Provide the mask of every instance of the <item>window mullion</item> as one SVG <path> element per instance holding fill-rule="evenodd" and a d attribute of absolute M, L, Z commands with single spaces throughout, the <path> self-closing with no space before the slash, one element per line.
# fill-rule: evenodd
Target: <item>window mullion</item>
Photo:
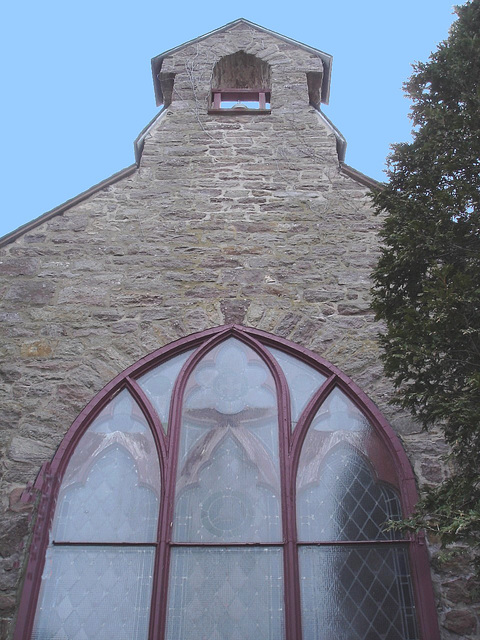
<path fill-rule="evenodd" d="M 284 373 L 277 361 L 263 345 L 250 335 L 250 339 L 255 341 L 258 349 L 271 368 L 277 388 L 279 439 L 282 509 L 282 527 L 284 543 L 283 548 L 284 576 L 285 634 L 286 640 L 302 640 L 301 625 L 300 593 L 298 561 L 296 545 L 295 487 L 295 480 L 292 476 L 292 463 L 291 446 L 292 442 L 291 415 L 291 403 L 289 387 Z"/>
<path fill-rule="evenodd" d="M 286 543 L 285 548 L 285 595 L 286 617 L 286 634 L 287 640 L 301 640 L 302 636 L 300 591 L 296 525 L 295 488 L 295 475 L 292 463 L 292 455 L 287 448 L 284 455 L 285 485 L 284 527 Z"/>
<path fill-rule="evenodd" d="M 150 624 L 149 640 L 164 640 L 166 631 L 166 625 L 172 536 L 178 457 L 182 416 L 182 403 L 186 383 L 195 366 L 204 353 L 208 351 L 215 344 L 222 341 L 224 332 L 215 335 L 199 346 L 183 366 L 176 380 L 172 394 L 169 421 L 170 426 L 167 436 L 167 456 L 165 462 L 165 485 L 164 498 L 161 509 L 158 536 L 158 546 L 154 577 L 154 597 L 152 597 L 152 608 Z"/>
<path fill-rule="evenodd" d="M 298 560 L 295 542 L 296 538 L 295 511 L 295 499 L 294 482 L 291 477 L 292 473 L 292 468 L 290 451 L 291 429 L 291 417 L 290 396 L 287 382 L 283 373 L 276 361 L 274 363 L 278 379 L 277 393 L 278 397 L 279 423 L 279 440 L 281 471 L 282 495 L 282 512 L 283 534 L 285 543 L 284 548 L 285 622 L 286 640 L 301 640 L 301 625 Z"/>

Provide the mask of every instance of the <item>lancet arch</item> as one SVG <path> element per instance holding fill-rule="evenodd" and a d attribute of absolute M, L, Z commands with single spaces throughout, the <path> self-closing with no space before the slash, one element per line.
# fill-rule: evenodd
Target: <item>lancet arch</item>
<path fill-rule="evenodd" d="M 41 495 L 15 640 L 58 638 L 153 640 L 194 640 L 201 633 L 207 638 L 294 640 L 340 636 L 410 640 L 438 638 L 424 540 L 384 531 L 384 520 L 409 515 L 416 499 L 414 476 L 398 439 L 372 402 L 339 370 L 305 348 L 258 330 L 231 325 L 188 336 L 156 351 L 121 373 L 90 402 L 69 430 L 52 461 L 44 466 L 32 492 Z"/>

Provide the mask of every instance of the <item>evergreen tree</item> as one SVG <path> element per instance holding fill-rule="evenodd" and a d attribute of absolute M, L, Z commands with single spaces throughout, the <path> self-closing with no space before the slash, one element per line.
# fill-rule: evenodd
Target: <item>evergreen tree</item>
<path fill-rule="evenodd" d="M 386 323 L 383 339 L 385 371 L 396 387 L 396 402 L 413 413 L 427 428 L 434 424 L 442 427 L 451 451 L 452 476 L 440 486 L 425 493 L 416 514 L 406 523 L 414 528 L 421 526 L 440 535 L 442 543 L 467 542 L 479 550 L 480 540 L 480 0 L 472 0 L 455 9 L 458 18 L 452 25 L 448 39 L 439 46 L 426 63 L 417 63 L 405 89 L 412 102 L 413 142 L 394 145 L 389 159 L 388 184 L 373 196 L 377 211 L 387 212 L 382 233 L 384 247 L 374 274 L 374 308 L 378 318 Z"/>

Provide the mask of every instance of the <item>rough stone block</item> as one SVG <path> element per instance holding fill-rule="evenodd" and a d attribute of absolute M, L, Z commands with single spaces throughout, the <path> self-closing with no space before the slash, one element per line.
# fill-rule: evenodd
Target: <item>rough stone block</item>
<path fill-rule="evenodd" d="M 4 299 L 12 303 L 34 304 L 43 305 L 50 304 L 53 302 L 55 291 L 55 286 L 50 282 L 43 280 L 28 280 L 12 285 L 7 291 Z"/>
<path fill-rule="evenodd" d="M 476 632 L 477 628 L 477 623 L 476 616 L 470 611 L 466 609 L 456 609 L 448 612 L 445 617 L 444 626 L 448 630 L 453 632 L 463 638 L 470 636 Z"/>

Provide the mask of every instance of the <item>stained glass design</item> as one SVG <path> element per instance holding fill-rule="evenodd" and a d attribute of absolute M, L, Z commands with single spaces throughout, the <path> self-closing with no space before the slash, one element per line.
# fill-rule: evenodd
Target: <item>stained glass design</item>
<path fill-rule="evenodd" d="M 303 636 L 304 640 L 338 640 L 344 638 L 350 640 L 418 640 L 418 633 L 415 620 L 414 602 L 406 549 L 397 545 L 380 546 L 362 545 L 362 547 L 300 547 L 300 568 Z"/>
<path fill-rule="evenodd" d="M 276 541 L 281 540 L 281 526 L 279 496 L 272 489 L 272 484 L 277 485 L 277 477 L 267 479 L 251 461 L 242 445 L 229 433 L 219 444 L 200 471 L 197 482 L 179 492 L 176 503 L 174 539 L 178 541 L 190 541 L 213 542 Z"/>
<path fill-rule="evenodd" d="M 163 363 L 136 380 L 151 402 L 161 421 L 164 431 L 167 432 L 172 390 L 178 375 L 182 367 L 193 352 L 193 350 L 189 350 Z"/>
<path fill-rule="evenodd" d="M 166 640 L 283 640 L 284 634 L 283 573 L 281 549 L 276 548 L 257 548 L 253 549 L 231 548 L 176 548 L 172 552 Z"/>
<path fill-rule="evenodd" d="M 340 389 L 335 388 L 329 395 L 316 414 L 312 422 L 311 428 L 317 431 L 332 432 L 344 432 L 359 433 L 364 432 L 369 429 L 368 422 L 362 413 Z"/>
<path fill-rule="evenodd" d="M 180 453 L 177 477 L 174 530 L 174 540 L 188 542 L 211 541 L 278 541 L 282 539 L 280 515 L 280 479 L 278 455 L 278 429 L 277 404 L 274 381 L 266 365 L 254 351 L 238 340 L 230 339 L 206 355 L 193 372 L 186 386 L 180 440 Z"/>
<path fill-rule="evenodd" d="M 143 414 L 125 389 L 105 407 L 81 438 L 69 462 L 60 489 L 51 535 L 52 541 L 73 543 L 98 542 L 98 546 L 49 546 L 47 553 L 32 640 L 109 640 L 113 637 L 119 640 L 147 640 L 148 632 L 154 549 L 145 547 L 105 547 L 103 543 L 130 542 L 143 543 L 156 541 L 160 487 L 160 468 L 153 436 Z"/>
<path fill-rule="evenodd" d="M 176 484 L 167 498 L 168 510 L 173 501 L 173 523 L 163 517 L 161 549 L 170 553 L 169 575 L 156 575 L 159 587 L 155 607 L 167 605 L 165 640 L 284 640 L 285 633 L 283 544 L 295 544 L 299 555 L 302 640 L 419 640 L 408 561 L 408 546 L 398 532 L 386 531 L 385 522 L 401 518 L 399 479 L 386 443 L 350 398 L 337 387 L 329 394 L 309 425 L 300 454 L 296 483 L 296 508 L 286 499 L 283 505 L 288 525 L 282 524 L 282 478 L 289 477 L 290 468 L 280 470 L 278 408 L 287 403 L 278 400 L 274 379 L 262 356 L 240 339 L 229 338 L 204 354 L 186 380 L 180 423 L 170 426 L 167 467 L 176 466 Z M 59 490 L 31 640 L 148 640 L 154 566 L 161 493 L 160 464 L 153 434 L 138 404 L 125 388 L 109 401 L 81 437 L 69 461 Z M 306 363 L 278 349 L 269 349 L 286 376 L 291 402 L 291 422 L 293 430 L 309 402 L 327 378 Z M 194 349 L 171 358 L 137 379 L 167 431 L 172 392 L 182 368 Z M 287 605 L 295 611 L 299 584 L 288 584 Z M 291 531 L 290 517 L 296 517 L 298 538 L 284 540 L 284 531 Z M 159 603 L 168 582 L 167 600 Z M 172 455 L 178 445 L 178 460 Z"/>
<path fill-rule="evenodd" d="M 160 468 L 155 445 L 152 434 L 140 410 L 127 391 L 123 391 L 105 408 L 81 438 L 69 463 L 62 482 L 52 531 L 54 540 L 74 542 L 149 542 L 156 540 L 160 486 Z"/>
<path fill-rule="evenodd" d="M 377 468 L 385 469 L 384 451 L 365 417 L 339 389 L 335 389 L 320 408 L 311 424 L 304 441 L 297 474 L 297 525 L 299 540 L 306 542 L 395 540 L 399 533 L 386 530 L 386 521 L 402 517 L 399 496 L 391 483 L 378 480 Z M 414 605 L 406 549 L 398 545 L 377 546 L 352 544 L 347 546 L 299 546 L 301 585 L 303 638 L 319 640 L 336 640 L 343 637 L 352 640 L 417 640 Z"/>
<path fill-rule="evenodd" d="M 270 348 L 269 350 L 278 362 L 284 373 L 289 387 L 291 407 L 291 423 L 292 431 L 295 427 L 301 414 L 309 401 L 314 394 L 322 385 L 327 378 L 312 367 L 297 359 L 277 349 Z"/>
<path fill-rule="evenodd" d="M 297 494 L 297 526 L 300 540 L 311 541 L 348 540 L 353 541 L 364 540 L 393 539 L 400 534 L 393 531 L 385 531 L 385 522 L 391 519 L 401 519 L 401 508 L 397 494 L 390 486 L 376 481 L 368 464 L 361 455 L 348 445 L 340 445 L 325 457 L 318 469 L 318 475 L 312 483 L 306 484 Z"/>
<path fill-rule="evenodd" d="M 125 450 L 116 446 L 109 449 L 96 460 L 84 484 L 77 484 L 62 492 L 58 505 L 53 530 L 53 540 L 76 542 L 89 541 L 118 542 L 155 541 L 159 506 L 157 495 L 149 488 L 140 485 L 134 460 Z"/>
<path fill-rule="evenodd" d="M 47 553 L 46 562 L 32 640 L 119 640 L 147 640 L 148 633 L 154 550 L 147 548 L 128 549 L 124 548 L 99 548 L 75 546 L 50 548 Z"/>
<path fill-rule="evenodd" d="M 254 410 L 254 413 L 260 415 L 261 411 L 270 409 L 275 404 L 274 391 L 275 387 L 269 371 L 263 361 L 253 350 L 234 338 L 230 338 L 208 354 L 196 368 L 191 379 L 192 383 L 187 394 L 186 407 L 190 410 L 214 410 L 223 415 L 232 415 L 247 410 Z"/>

